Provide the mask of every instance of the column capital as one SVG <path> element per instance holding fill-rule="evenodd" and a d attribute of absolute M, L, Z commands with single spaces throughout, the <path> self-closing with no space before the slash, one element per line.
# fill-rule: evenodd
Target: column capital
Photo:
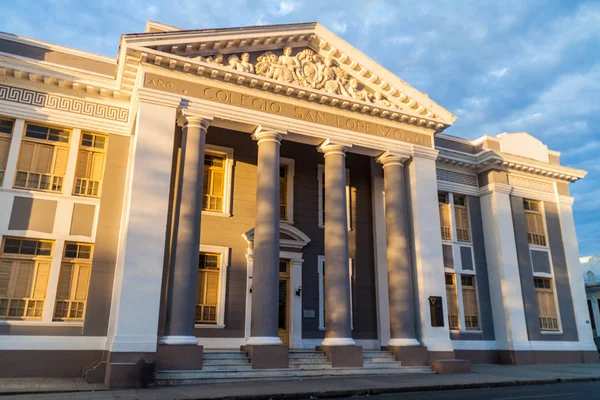
<path fill-rule="evenodd" d="M 180 106 L 182 102 L 181 96 L 174 94 L 156 91 L 151 89 L 143 88 L 139 88 L 137 91 L 137 99 L 139 103 L 146 103 L 160 105 L 173 108 L 176 108 Z"/>
<path fill-rule="evenodd" d="M 324 153 L 325 157 L 332 154 L 342 154 L 344 157 L 348 147 L 352 146 L 344 143 L 331 141 L 330 139 L 327 139 L 317 148 L 319 152 Z"/>
<path fill-rule="evenodd" d="M 480 196 L 484 196 L 492 193 L 496 193 L 511 194 L 512 192 L 512 187 L 509 185 L 501 183 L 497 183 L 493 182 L 484 187 L 480 188 Z"/>
<path fill-rule="evenodd" d="M 262 125 L 259 125 L 252 134 L 252 138 L 260 143 L 269 141 L 274 142 L 280 143 L 282 139 L 283 135 L 287 134 L 287 131 L 283 129 L 270 127 Z"/>
<path fill-rule="evenodd" d="M 384 168 L 391 165 L 399 165 L 403 167 L 404 162 L 408 160 L 410 156 L 397 153 L 393 153 L 389 151 L 386 151 L 378 157 L 376 159 L 377 162 L 382 164 Z"/>
<path fill-rule="evenodd" d="M 178 125 L 182 127 L 193 126 L 198 126 L 202 128 L 207 129 L 213 119 L 213 116 L 206 114 L 192 113 L 186 112 L 188 111 L 183 110 L 177 121 Z"/>

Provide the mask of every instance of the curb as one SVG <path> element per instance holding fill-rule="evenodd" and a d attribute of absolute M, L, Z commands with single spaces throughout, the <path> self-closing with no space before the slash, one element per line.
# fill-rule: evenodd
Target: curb
<path fill-rule="evenodd" d="M 210 400 L 275 400 L 282 399 L 289 400 L 302 399 L 333 398 L 363 396 L 368 396 L 393 393 L 422 392 L 446 390 L 476 389 L 487 388 L 522 386 L 579 382 L 600 381 L 600 376 L 595 377 L 559 378 L 533 380 L 474 383 L 421 386 L 410 386 L 394 388 L 384 388 L 341 390 L 314 392 L 282 393 L 215 397 L 207 398 Z M 208 399 L 205 397 L 192 398 L 190 399 L 199 400 Z"/>
<path fill-rule="evenodd" d="M 200 400 L 275 400 L 282 399 L 289 400 L 348 397 L 377 395 L 395 393 L 422 392 L 449 390 L 477 389 L 552 384 L 581 382 L 600 381 L 600 376 L 594 377 L 558 378 L 531 380 L 503 381 L 491 382 L 436 385 L 381 388 L 342 390 L 338 390 L 313 392 L 282 393 L 247 395 L 239 395 L 216 397 L 200 397 L 194 398 L 190 397 L 187 399 Z M 57 394 L 80 393 L 109 392 L 116 390 L 121 390 L 132 391 L 137 389 L 107 389 L 84 390 L 42 391 L 33 392 L 31 391 L 22 391 L 0 392 L 0 396 Z"/>

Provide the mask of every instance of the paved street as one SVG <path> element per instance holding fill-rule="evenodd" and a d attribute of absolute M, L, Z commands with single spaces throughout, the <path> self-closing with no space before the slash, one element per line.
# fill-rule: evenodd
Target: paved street
<path fill-rule="evenodd" d="M 585 382 L 563 383 L 541 385 L 519 386 L 494 388 L 476 389 L 431 391 L 419 392 L 397 393 L 385 394 L 373 396 L 364 396 L 345 398 L 348 400 L 360 400 L 364 399 L 373 400 L 401 400 L 405 399 L 418 400 L 450 400 L 454 399 L 467 400 L 512 400 L 545 399 L 559 400 L 574 399 L 583 400 L 600 398 L 600 382 L 595 381 L 593 382 Z"/>
<path fill-rule="evenodd" d="M 368 400 L 415 399 L 447 399 L 476 400 L 497 399 L 511 400 L 530 399 L 593 399 L 600 398 L 600 364 L 572 364 L 512 366 L 494 365 L 472 365 L 472 373 L 455 375 L 416 374 L 310 379 L 254 381 L 163 387 L 145 389 L 109 390 L 103 385 L 87 385 L 81 379 L 65 378 L 0 378 L 0 393 L 11 399 L 76 400 L 90 400 L 203 399 L 257 400 L 280 399 L 337 398 L 370 395 Z M 559 381 L 577 381 L 573 383 L 555 383 Z"/>

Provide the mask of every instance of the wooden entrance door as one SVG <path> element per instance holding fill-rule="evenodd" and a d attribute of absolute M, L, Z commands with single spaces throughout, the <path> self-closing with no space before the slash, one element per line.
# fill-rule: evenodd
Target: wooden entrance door
<path fill-rule="evenodd" d="M 289 346 L 289 335 L 290 331 L 289 326 L 289 300 L 290 296 L 289 292 L 290 274 L 290 265 L 289 260 L 280 260 L 279 267 L 279 291 L 278 314 L 278 335 L 285 346 Z"/>

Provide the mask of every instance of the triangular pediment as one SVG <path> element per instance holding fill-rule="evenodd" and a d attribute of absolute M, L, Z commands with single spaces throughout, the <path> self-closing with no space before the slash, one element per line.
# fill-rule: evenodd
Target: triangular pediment
<path fill-rule="evenodd" d="M 315 23 L 189 31 L 179 30 L 164 31 L 124 36 L 124 41 L 133 56 L 139 55 L 142 61 L 172 69 L 180 69 L 185 72 L 202 74 L 216 79 L 221 78 L 231 83 L 237 83 L 338 107 L 429 127 L 439 131 L 452 124 L 456 117 L 434 102 L 425 94 L 417 90 L 379 65 L 328 30 Z"/>

